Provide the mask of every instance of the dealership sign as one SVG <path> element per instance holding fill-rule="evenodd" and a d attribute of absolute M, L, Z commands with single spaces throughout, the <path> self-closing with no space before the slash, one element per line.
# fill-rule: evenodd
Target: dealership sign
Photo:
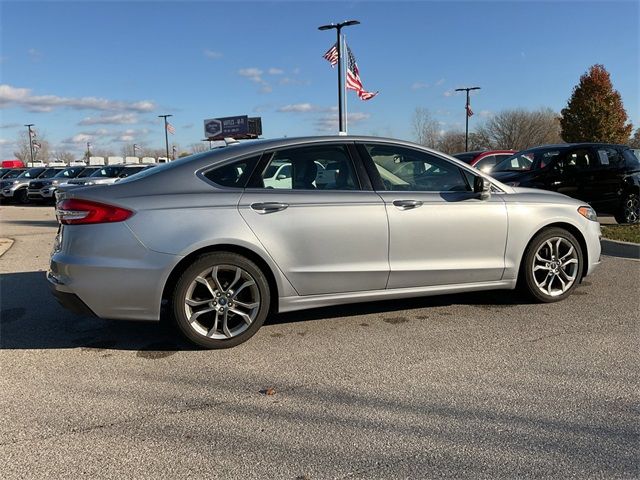
<path fill-rule="evenodd" d="M 204 120 L 204 127 L 205 137 L 210 140 L 218 140 L 226 138 L 243 139 L 256 138 L 262 134 L 261 121 L 260 117 L 249 118 L 247 115 L 242 116 L 228 117 L 209 119 Z"/>

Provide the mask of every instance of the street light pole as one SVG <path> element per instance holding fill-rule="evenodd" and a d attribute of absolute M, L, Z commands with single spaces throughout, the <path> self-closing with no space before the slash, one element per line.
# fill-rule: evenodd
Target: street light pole
<path fill-rule="evenodd" d="M 470 113 L 469 92 L 472 90 L 478 90 L 482 87 L 467 87 L 455 89 L 455 91 L 466 91 L 465 117 L 466 120 L 465 125 L 465 152 L 469 151 L 468 150 L 468 124 Z"/>
<path fill-rule="evenodd" d="M 87 147 L 87 161 L 89 161 L 89 159 L 91 156 L 90 148 L 91 146 L 90 142 L 88 142 L 86 143 Z"/>
<path fill-rule="evenodd" d="M 26 126 L 28 129 L 28 135 L 29 139 L 30 153 L 31 163 L 33 166 L 34 158 L 33 146 L 32 137 L 32 131 L 31 127 L 35 125 L 33 124 L 27 124 L 23 126 Z"/>
<path fill-rule="evenodd" d="M 339 134 L 346 135 L 346 124 L 344 116 L 344 103 L 343 99 L 344 89 L 343 58 L 341 33 L 341 29 L 346 26 L 350 26 L 360 24 L 360 22 L 356 20 L 351 20 L 335 24 L 329 24 L 318 27 L 319 30 L 323 30 L 336 29 L 337 41 L 337 47 L 338 55 L 337 59 L 338 67 L 338 104 L 339 126 Z"/>
<path fill-rule="evenodd" d="M 164 120 L 164 130 L 165 136 L 166 156 L 168 162 L 169 160 L 169 152 L 168 141 L 167 118 L 173 116 L 170 114 L 166 114 L 168 115 L 158 115 L 159 118 L 163 118 Z"/>

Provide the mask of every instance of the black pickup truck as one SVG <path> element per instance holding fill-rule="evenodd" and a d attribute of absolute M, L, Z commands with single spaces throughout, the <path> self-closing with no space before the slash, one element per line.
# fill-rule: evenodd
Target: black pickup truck
<path fill-rule="evenodd" d="M 504 160 L 493 168 L 491 175 L 507 185 L 553 190 L 589 203 L 597 212 L 613 214 L 619 223 L 638 223 L 640 219 L 640 160 L 628 146 L 602 143 L 580 143 L 572 144 L 546 145 L 522 151 Z"/>

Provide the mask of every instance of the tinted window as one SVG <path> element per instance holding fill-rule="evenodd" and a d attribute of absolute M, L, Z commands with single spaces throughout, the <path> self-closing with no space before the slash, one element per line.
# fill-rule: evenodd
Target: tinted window
<path fill-rule="evenodd" d="M 74 167 L 68 168 L 58 172 L 55 176 L 57 178 L 75 178 L 78 174 L 79 172 L 83 170 L 84 167 L 80 166 L 78 167 Z"/>
<path fill-rule="evenodd" d="M 93 173 L 97 170 L 98 170 L 98 167 L 91 167 L 87 168 L 84 168 L 77 176 L 77 178 L 82 178 L 90 176 Z"/>
<path fill-rule="evenodd" d="M 623 153 L 625 160 L 625 166 L 633 170 L 640 170 L 640 158 L 638 155 L 640 154 L 640 150 L 624 149 Z"/>
<path fill-rule="evenodd" d="M 623 162 L 622 156 L 618 150 L 612 147 L 602 147 L 597 149 L 598 162 L 601 167 L 610 168 L 617 168 L 621 166 Z"/>
<path fill-rule="evenodd" d="M 428 153 L 403 147 L 388 145 L 366 145 L 366 149 L 374 162 L 385 186 L 385 190 L 398 191 L 469 191 L 470 189 L 460 169 L 455 165 Z"/>
<path fill-rule="evenodd" d="M 138 167 L 130 167 L 124 168 L 122 172 L 120 173 L 119 177 L 124 178 L 135 174 L 147 168 L 146 166 L 142 166 Z"/>
<path fill-rule="evenodd" d="M 15 178 L 22 174 L 24 170 L 12 170 L 8 172 L 3 178 L 9 179 L 11 178 Z"/>
<path fill-rule="evenodd" d="M 36 168 L 28 170 L 22 172 L 19 176 L 21 178 L 36 178 L 46 169 L 42 168 Z"/>
<path fill-rule="evenodd" d="M 262 174 L 262 188 L 305 190 L 359 190 L 358 184 L 350 158 L 345 146 L 333 145 L 318 146 L 289 149 L 276 152 Z"/>
<path fill-rule="evenodd" d="M 548 150 L 538 149 L 532 149 L 515 154 L 499 162 L 492 170 L 492 172 L 511 171 L 529 171 L 544 168 L 554 162 L 561 154 L 561 150 L 557 149 Z"/>
<path fill-rule="evenodd" d="M 248 179 L 260 158 L 260 156 L 256 156 L 250 158 L 244 159 L 225 165 L 215 168 L 204 173 L 205 177 L 212 182 L 220 186 L 234 188 L 244 188 L 248 180 Z"/>
<path fill-rule="evenodd" d="M 122 166 L 109 166 L 103 167 L 98 169 L 90 175 L 90 177 L 113 178 L 118 176 L 118 175 L 124 167 Z"/>
<path fill-rule="evenodd" d="M 579 149 L 568 152 L 564 159 L 557 163 L 557 167 L 565 172 L 578 171 L 585 171 L 593 168 L 595 162 L 592 153 L 587 149 Z"/>

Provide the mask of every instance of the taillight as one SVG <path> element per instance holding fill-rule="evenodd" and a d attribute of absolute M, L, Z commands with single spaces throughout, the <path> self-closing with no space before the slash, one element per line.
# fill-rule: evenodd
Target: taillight
<path fill-rule="evenodd" d="M 134 215 L 132 211 L 122 208 L 97 202 L 79 199 L 66 199 L 59 203 L 56 208 L 56 215 L 60 223 L 65 225 L 78 224 L 89 224 L 119 222 L 127 219 Z"/>

